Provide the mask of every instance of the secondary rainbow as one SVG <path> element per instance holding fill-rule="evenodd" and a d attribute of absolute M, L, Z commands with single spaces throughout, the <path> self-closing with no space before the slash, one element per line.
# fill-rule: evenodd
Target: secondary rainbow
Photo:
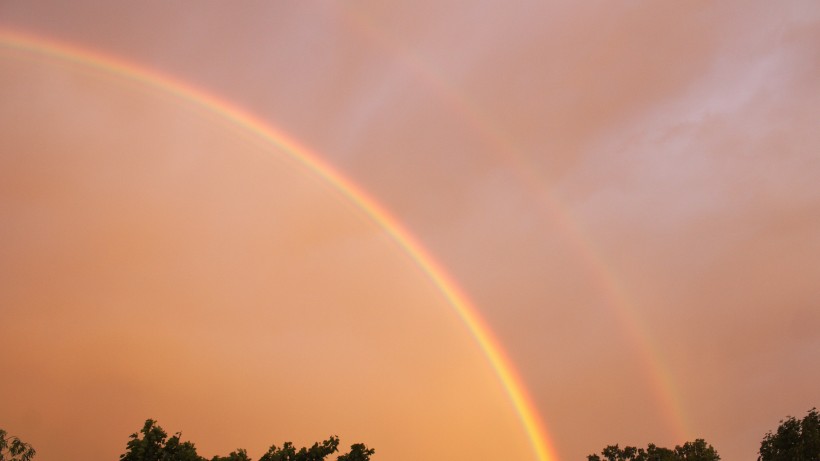
<path fill-rule="evenodd" d="M 9 29 L 0 29 L 0 46 L 61 60 L 95 69 L 160 90 L 220 116 L 244 128 L 277 147 L 299 164 L 311 171 L 345 197 L 388 234 L 440 291 L 448 303 L 462 320 L 491 364 L 518 414 L 538 461 L 557 460 L 554 447 L 540 418 L 520 378 L 499 343 L 468 298 L 441 266 L 405 227 L 373 198 L 355 184 L 333 169 L 312 151 L 282 131 L 225 100 L 192 85 L 156 71 L 116 57 L 92 51 L 73 45 Z"/>
<path fill-rule="evenodd" d="M 400 49 L 391 42 L 379 23 L 373 21 L 365 12 L 349 13 L 347 17 L 353 29 L 397 58 L 406 70 L 442 101 L 445 107 L 453 111 L 483 144 L 491 148 L 492 152 L 512 167 L 518 179 L 536 199 L 541 206 L 538 210 L 546 213 L 551 221 L 558 223 L 556 227 L 593 277 L 615 313 L 646 368 L 645 372 L 663 417 L 676 438 L 682 441 L 690 439 L 693 435 L 689 425 L 684 405 L 671 371 L 652 333 L 652 328 L 645 322 L 624 286 L 578 221 L 543 185 L 511 137 L 459 87 L 451 83 L 410 49 Z"/>

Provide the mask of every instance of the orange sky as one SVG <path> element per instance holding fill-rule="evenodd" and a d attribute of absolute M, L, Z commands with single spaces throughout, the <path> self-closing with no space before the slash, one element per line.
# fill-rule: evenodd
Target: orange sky
<path fill-rule="evenodd" d="M 671 445 L 704 437 L 728 460 L 754 458 L 762 435 L 788 414 L 799 416 L 818 403 L 820 340 L 820 147 L 819 8 L 814 2 L 562 3 L 416 2 L 388 7 L 379 2 L 226 3 L 107 5 L 0 2 L 0 29 L 12 29 L 101 52 L 174 76 L 240 106 L 302 142 L 375 198 L 405 225 L 472 299 L 522 376 L 562 460 L 580 459 L 610 443 Z M 362 441 L 378 449 L 375 459 L 535 459 L 509 398 L 476 343 L 437 289 L 387 235 L 314 175 L 245 131 L 167 94 L 89 68 L 0 46 L 0 307 L 4 364 L 0 426 L 36 446 L 39 459 L 115 458 L 146 417 L 194 441 L 206 457 L 244 446 L 256 458 L 273 442 L 307 443 L 338 433 L 344 444 Z"/>

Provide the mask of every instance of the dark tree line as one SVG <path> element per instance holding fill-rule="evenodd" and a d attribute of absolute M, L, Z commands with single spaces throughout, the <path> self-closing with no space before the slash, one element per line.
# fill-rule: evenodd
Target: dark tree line
<path fill-rule="evenodd" d="M 120 456 L 120 461 L 209 461 L 209 460 L 197 454 L 195 446 L 191 441 L 181 441 L 181 433 L 177 433 L 170 437 L 154 420 L 148 419 L 140 432 L 132 434 L 126 446 L 126 452 Z M 258 461 L 324 461 L 328 456 L 338 452 L 339 437 L 333 436 L 320 443 L 314 443 L 310 448 L 304 447 L 297 449 L 291 442 L 285 442 L 282 447 L 271 446 L 267 452 L 260 457 Z M 348 453 L 338 456 L 336 461 L 369 461 L 375 450 L 367 448 L 365 444 L 354 444 Z M 253 461 L 244 449 L 238 449 L 226 456 L 214 456 L 210 461 Z"/>
<path fill-rule="evenodd" d="M 792 417 L 782 420 L 776 432 L 768 432 L 762 441 L 759 451 L 758 461 L 820 461 L 820 415 L 816 408 L 812 408 L 802 420 Z M 589 461 L 719 461 L 720 457 L 715 449 L 701 438 L 671 449 L 649 444 L 646 449 L 628 446 L 621 448 L 616 444 L 608 446 L 602 450 L 601 455 L 594 454 L 586 456 Z"/>
<path fill-rule="evenodd" d="M 120 456 L 120 461 L 252 461 L 245 449 L 238 449 L 225 456 L 214 456 L 209 460 L 197 454 L 195 446 L 191 441 L 181 441 L 181 432 L 170 437 L 154 420 L 148 419 L 140 431 L 131 435 L 126 445 L 126 452 Z M 767 432 L 762 441 L 759 451 L 758 461 L 820 461 L 820 413 L 813 407 L 802 420 L 790 416 L 780 422 L 776 432 Z M 701 438 L 670 449 L 650 444 L 645 448 L 627 446 L 621 449 L 617 444 L 608 446 L 602 450 L 601 455 L 594 454 L 586 456 L 589 461 L 719 461 L 720 457 L 715 449 Z M 324 461 L 329 456 L 338 452 L 339 438 L 332 436 L 322 442 L 297 449 L 291 442 L 285 442 L 282 447 L 272 446 L 257 461 Z M 31 461 L 36 452 L 32 446 L 0 429 L 0 461 Z M 353 444 L 348 453 L 339 455 L 335 461 L 369 461 L 375 451 L 362 444 Z"/>
<path fill-rule="evenodd" d="M 608 446 L 601 451 L 603 458 L 594 454 L 587 457 L 588 461 L 600 461 L 603 459 L 609 461 L 719 461 L 720 458 L 716 450 L 703 439 L 697 439 L 693 442 L 687 442 L 681 446 L 677 446 L 673 449 L 659 447 L 650 443 L 646 449 L 628 446 L 621 449 L 617 444 Z"/>
<path fill-rule="evenodd" d="M 820 413 L 814 407 L 801 421 L 791 416 L 781 421 L 776 433 L 769 432 L 765 435 L 760 448 L 758 461 L 820 461 Z"/>
<path fill-rule="evenodd" d="M 209 460 L 197 453 L 194 443 L 181 440 L 181 433 L 177 433 L 170 437 L 154 420 L 148 419 L 139 432 L 131 434 L 126 445 L 126 452 L 119 457 L 121 461 L 252 461 L 245 449 L 238 449 L 225 456 L 215 456 Z M 297 449 L 291 442 L 285 442 L 282 447 L 272 446 L 257 461 L 323 461 L 329 456 L 338 452 L 339 438 L 334 435 L 322 442 L 313 444 L 310 448 L 304 447 Z M 33 447 L 14 436 L 9 436 L 6 431 L 0 429 L 0 461 L 31 461 L 36 453 Z M 375 451 L 362 444 L 353 444 L 349 452 L 338 456 L 336 461 L 369 461 Z"/>

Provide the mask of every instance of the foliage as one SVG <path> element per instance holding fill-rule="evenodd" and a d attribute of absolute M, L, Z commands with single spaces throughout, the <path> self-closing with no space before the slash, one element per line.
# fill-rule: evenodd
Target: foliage
<path fill-rule="evenodd" d="M 761 443 L 758 461 L 820 461 L 820 414 L 816 408 L 812 408 L 801 421 L 791 416 L 781 421 L 776 433 L 768 432 Z"/>
<path fill-rule="evenodd" d="M 194 444 L 188 441 L 181 443 L 181 433 L 177 433 L 167 440 L 167 434 L 160 426 L 156 425 L 156 421 L 149 419 L 145 423 L 140 433 L 132 433 L 126 447 L 126 453 L 120 456 L 120 461 L 207 461 L 202 457 L 198 456 Z"/>
<path fill-rule="evenodd" d="M 677 458 L 682 461 L 719 461 L 720 457 L 717 452 L 712 446 L 707 444 L 704 439 L 696 439 L 695 442 L 687 442 L 682 446 L 675 446 L 675 454 Z"/>
<path fill-rule="evenodd" d="M 21 441 L 17 436 L 9 436 L 5 430 L 0 429 L 0 461 L 28 461 L 32 459 L 36 453 L 35 449 L 30 445 Z"/>
<path fill-rule="evenodd" d="M 258 461 L 322 461 L 328 456 L 338 451 L 338 447 L 339 441 L 338 437 L 332 436 L 327 440 L 323 441 L 321 444 L 315 443 L 310 449 L 302 448 L 297 451 L 290 442 L 286 442 L 281 449 L 273 445 Z M 375 449 L 369 449 L 363 444 L 353 444 L 349 453 L 341 455 L 337 458 L 337 461 L 370 461 L 370 456 L 375 453 Z"/>
<path fill-rule="evenodd" d="M 222 457 L 218 456 L 214 456 L 211 461 L 251 461 L 247 454 L 246 450 L 242 449 L 238 449 L 237 451 L 231 452 L 228 456 Z"/>
<path fill-rule="evenodd" d="M 322 461 L 329 455 L 338 451 L 339 437 L 332 436 L 327 440 L 323 441 L 322 444 L 316 443 L 309 449 L 303 447 L 298 452 L 290 442 L 286 442 L 282 448 L 279 448 L 274 445 L 261 457 L 259 461 Z"/>
<path fill-rule="evenodd" d="M 342 455 L 337 458 L 337 461 L 369 461 L 371 455 L 375 454 L 375 449 L 369 449 L 363 444 L 355 444 L 351 446 L 351 451 L 347 454 Z"/>
<path fill-rule="evenodd" d="M 616 444 L 608 446 L 601 451 L 603 458 L 595 454 L 587 456 L 588 461 L 601 461 L 602 459 L 608 461 L 719 461 L 720 458 L 716 450 L 702 439 L 698 439 L 693 442 L 687 442 L 682 446 L 677 446 L 672 450 L 667 448 L 659 447 L 650 443 L 646 449 L 627 446 L 622 449 Z"/>
<path fill-rule="evenodd" d="M 193 442 L 181 442 L 181 432 L 167 439 L 167 434 L 154 420 L 148 419 L 145 423 L 141 431 L 131 435 L 126 447 L 126 453 L 120 456 L 120 461 L 207 461 L 205 457 L 198 456 Z M 273 445 L 258 461 L 324 461 L 326 457 L 338 451 L 339 437 L 332 436 L 327 440 L 320 443 L 315 443 L 309 448 L 296 449 L 291 442 L 285 442 L 281 448 Z M 370 456 L 374 454 L 375 450 L 369 449 L 363 444 L 353 444 L 350 452 L 339 456 L 336 461 L 370 461 Z M 214 456 L 210 461 L 252 461 L 245 449 L 238 449 L 227 456 Z"/>

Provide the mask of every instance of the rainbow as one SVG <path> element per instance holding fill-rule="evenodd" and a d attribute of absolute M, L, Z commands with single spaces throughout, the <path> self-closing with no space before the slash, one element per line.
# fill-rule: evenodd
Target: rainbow
<path fill-rule="evenodd" d="M 511 361 L 505 354 L 500 344 L 467 296 L 414 236 L 392 215 L 364 190 L 336 171 L 316 154 L 282 131 L 225 100 L 191 84 L 120 58 L 92 51 L 73 45 L 9 29 L 0 29 L 0 47 L 57 59 L 96 70 L 143 85 L 173 96 L 225 119 L 243 128 L 280 149 L 298 164 L 310 171 L 342 195 L 378 226 L 386 232 L 438 289 L 466 326 L 493 368 L 508 396 L 530 441 L 535 457 L 540 461 L 557 460 L 554 445 L 548 436 L 547 430 Z"/>
<path fill-rule="evenodd" d="M 693 433 L 687 420 L 685 408 L 673 375 L 651 332 L 651 328 L 642 318 L 628 292 L 600 252 L 595 251 L 596 245 L 566 207 L 561 205 L 545 188 L 511 137 L 503 131 L 497 123 L 456 85 L 449 82 L 410 50 L 400 49 L 389 40 L 389 36 L 377 21 L 372 20 L 364 11 L 348 12 L 346 17 L 352 28 L 370 42 L 377 44 L 388 53 L 395 56 L 408 72 L 423 84 L 445 103 L 444 107 L 449 109 L 470 128 L 475 136 L 506 164 L 511 164 L 518 179 L 538 201 L 540 208 L 564 235 L 565 240 L 581 260 L 593 279 L 597 279 L 598 285 L 621 324 L 639 357 L 646 367 L 646 377 L 651 386 L 663 418 L 676 439 L 683 441 L 691 438 Z"/>

